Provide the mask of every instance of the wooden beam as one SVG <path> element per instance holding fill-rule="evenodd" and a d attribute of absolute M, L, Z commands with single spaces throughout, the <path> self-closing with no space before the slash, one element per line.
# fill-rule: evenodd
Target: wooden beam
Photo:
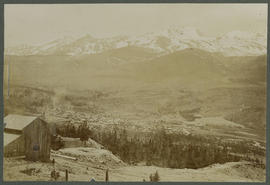
<path fill-rule="evenodd" d="M 66 159 L 77 160 L 77 158 L 64 155 L 52 153 L 51 155 L 53 156 L 65 158 Z"/>

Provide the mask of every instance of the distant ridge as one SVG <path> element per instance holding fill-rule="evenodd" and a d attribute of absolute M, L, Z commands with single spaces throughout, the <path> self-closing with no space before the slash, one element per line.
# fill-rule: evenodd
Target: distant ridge
<path fill-rule="evenodd" d="M 185 27 L 177 28 L 178 27 L 173 27 L 160 32 L 147 33 L 142 35 L 129 37 L 127 36 L 123 36 L 107 38 L 94 38 L 89 33 L 79 38 L 74 38 L 66 37 L 36 46 L 31 46 L 25 45 L 7 48 L 5 50 L 5 55 L 24 55 L 22 56 L 31 55 L 68 55 L 73 56 L 95 54 L 114 49 L 123 48 L 123 47 L 132 46 L 150 49 L 154 53 L 166 54 L 181 50 L 188 48 L 194 48 L 212 52 L 219 52 L 226 56 L 257 56 L 266 54 L 267 46 L 267 42 L 266 35 L 255 33 L 239 31 L 235 31 L 229 32 L 219 37 L 206 37 L 201 35 L 197 29 Z"/>

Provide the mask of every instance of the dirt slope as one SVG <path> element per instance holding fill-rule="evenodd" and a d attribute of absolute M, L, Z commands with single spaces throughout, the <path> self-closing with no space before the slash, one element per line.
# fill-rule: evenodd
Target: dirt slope
<path fill-rule="evenodd" d="M 195 181 L 218 182 L 261 182 L 265 181 L 265 170 L 257 167 L 247 162 L 243 161 L 241 162 L 234 162 L 222 164 L 218 164 L 208 167 L 196 170 L 192 169 L 178 169 L 162 168 L 154 166 L 128 166 L 124 165 L 121 167 L 109 169 L 109 181 L 143 181 L 143 179 L 149 182 L 149 174 L 158 171 L 161 181 Z M 29 180 L 34 181 L 48 181 L 52 180 L 50 177 L 50 173 L 54 168 L 53 164 L 49 163 L 31 162 L 20 159 L 8 159 L 4 158 L 4 181 L 25 181 Z M 97 181 L 104 181 L 105 177 L 106 165 L 99 165 L 86 161 L 66 159 L 59 157 L 54 157 L 56 161 L 55 170 L 60 172 L 60 176 L 59 181 L 63 181 L 65 178 L 65 170 L 69 169 L 69 181 L 89 181 L 93 178 Z M 27 170 L 29 174 L 25 174 Z"/>
<path fill-rule="evenodd" d="M 255 182 L 260 181 L 260 182 L 265 180 L 265 170 L 257 168 L 246 162 L 232 162 L 230 163 L 222 164 L 218 164 L 208 167 L 200 169 L 179 169 L 161 168 L 153 166 L 148 167 L 144 166 L 124 167 L 113 171 L 110 180 L 113 181 L 136 181 L 146 179 L 144 180 L 149 181 L 149 174 L 158 171 L 161 181 L 194 181 L 217 182 Z"/>

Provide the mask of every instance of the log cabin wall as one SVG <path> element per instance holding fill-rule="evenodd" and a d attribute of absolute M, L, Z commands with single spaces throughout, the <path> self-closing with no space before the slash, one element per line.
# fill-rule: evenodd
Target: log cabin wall
<path fill-rule="evenodd" d="M 25 155 L 25 145 L 23 136 L 21 136 L 6 146 L 4 148 L 4 156 L 6 157 L 21 156 Z"/>

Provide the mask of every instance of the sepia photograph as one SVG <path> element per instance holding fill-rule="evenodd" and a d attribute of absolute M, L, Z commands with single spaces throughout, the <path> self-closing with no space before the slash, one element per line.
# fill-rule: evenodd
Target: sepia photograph
<path fill-rule="evenodd" d="M 3 92 L 4 96 L 3 163 L 3 181 L 77 181 L 136 182 L 266 182 L 266 112 L 267 62 L 267 39 L 268 3 L 259 4 L 183 3 L 174 3 L 112 4 L 4 4 L 4 63 Z"/>

